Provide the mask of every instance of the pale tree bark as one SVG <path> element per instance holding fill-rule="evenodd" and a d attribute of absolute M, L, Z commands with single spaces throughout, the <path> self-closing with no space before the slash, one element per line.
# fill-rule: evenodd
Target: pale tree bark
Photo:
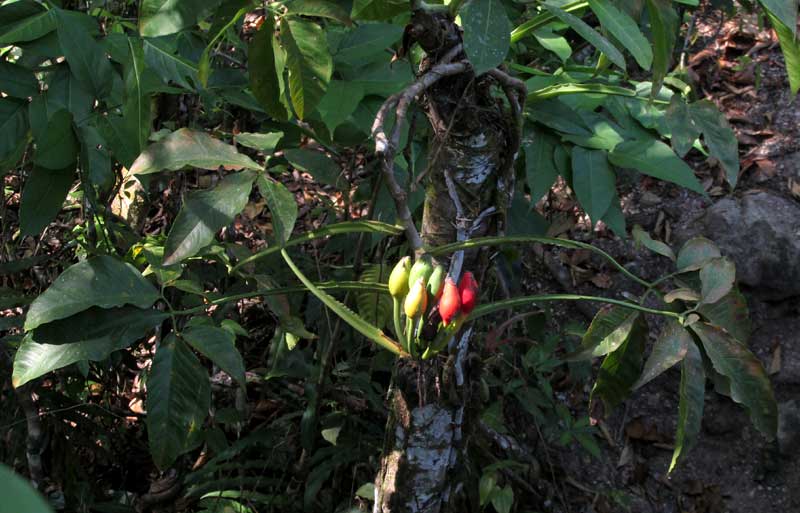
<path fill-rule="evenodd" d="M 513 191 L 513 162 L 520 144 L 521 106 L 525 97 L 524 85 L 498 69 L 476 78 L 463 51 L 459 29 L 447 13 L 417 9 L 406 31 L 405 44 L 417 43 L 428 53 L 414 85 L 387 100 L 373 127 L 377 152 L 383 160 L 383 170 L 409 241 L 418 254 L 430 247 L 478 236 L 502 233 L 505 211 Z M 481 361 L 471 349 L 477 339 L 468 325 L 451 342 L 447 353 L 431 360 L 398 359 L 394 372 L 384 450 L 376 483 L 374 513 L 478 511 L 478 476 L 467 456 L 470 436 L 477 423 Z M 410 103 L 416 99 L 433 127 L 429 142 L 429 164 L 424 173 L 425 201 L 421 233 L 417 233 L 405 199 L 405 193 L 393 176 L 393 158 L 399 142 L 400 128 Z M 467 269 L 482 279 L 486 266 L 477 253 L 457 254 L 444 263 L 455 278 Z M 389 137 L 382 124 L 389 110 L 396 110 L 397 123 Z M 491 94 L 494 87 L 506 93 L 505 105 Z"/>

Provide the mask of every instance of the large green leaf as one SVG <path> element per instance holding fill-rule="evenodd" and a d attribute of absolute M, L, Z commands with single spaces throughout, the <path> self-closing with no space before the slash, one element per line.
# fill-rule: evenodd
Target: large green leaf
<path fill-rule="evenodd" d="M 546 49 L 556 54 L 562 62 L 566 62 L 568 58 L 572 55 L 572 50 L 567 39 L 560 35 L 553 32 L 546 28 L 541 28 L 533 32 L 533 34 L 537 41 Z"/>
<path fill-rule="evenodd" d="M 256 133 L 241 132 L 235 135 L 236 143 L 257 150 L 266 155 L 271 155 L 280 141 L 284 136 L 284 132 Z"/>
<path fill-rule="evenodd" d="M 286 120 L 288 116 L 285 108 L 281 102 L 281 84 L 283 68 L 277 66 L 275 51 L 281 51 L 277 46 L 274 34 L 274 20 L 271 16 L 267 16 L 264 22 L 250 42 L 248 56 L 250 87 L 255 97 L 269 115 L 279 120 Z"/>
<path fill-rule="evenodd" d="M 197 66 L 177 53 L 177 43 L 174 37 L 163 37 L 161 38 L 147 38 L 143 40 L 143 47 L 146 65 L 153 70 L 158 78 L 168 83 L 173 83 L 190 90 L 194 89 L 193 83 L 198 83 L 198 71 Z"/>
<path fill-rule="evenodd" d="M 800 88 L 800 44 L 795 36 L 796 28 L 795 22 L 787 26 L 776 17 L 768 11 L 767 14 L 778 36 L 785 62 L 791 93 L 796 94 Z"/>
<path fill-rule="evenodd" d="M 355 67 L 360 67 L 366 63 L 371 62 L 384 56 L 388 48 L 402 37 L 403 32 L 402 28 L 394 24 L 382 23 L 363 23 L 354 29 L 347 32 L 338 45 L 334 53 L 334 58 L 337 63 L 343 63 Z"/>
<path fill-rule="evenodd" d="M 746 345 L 750 337 L 751 327 L 751 323 L 746 299 L 737 288 L 733 288 L 728 294 L 713 304 L 702 303 L 697 306 L 697 310 L 710 324 L 724 329 L 738 341 Z"/>
<path fill-rule="evenodd" d="M 704 323 L 695 323 L 690 327 L 699 337 L 705 351 L 717 372 L 729 379 L 731 398 L 746 408 L 754 425 L 769 439 L 774 439 L 777 428 L 777 406 L 767 374 L 760 361 L 747 348 L 724 331 Z"/>
<path fill-rule="evenodd" d="M 151 329 L 168 317 L 167 313 L 152 309 L 143 310 L 135 307 L 127 306 L 119 308 L 106 309 L 94 307 L 67 318 L 59 320 L 40 326 L 27 336 L 15 355 L 12 382 L 16 388 L 47 373 L 79 361 L 102 361 L 114 351 L 125 348 L 135 341 L 142 338 Z"/>
<path fill-rule="evenodd" d="M 409 3 L 405 0 L 354 0 L 352 5 L 351 16 L 353 19 L 364 20 L 388 20 L 399 14 L 408 12 L 409 8 Z"/>
<path fill-rule="evenodd" d="M 700 130 L 692 120 L 688 105 L 684 99 L 678 94 L 674 94 L 670 100 L 670 104 L 666 111 L 665 121 L 671 133 L 671 144 L 678 156 L 683 157 L 693 146 L 696 140 L 700 135 Z"/>
<path fill-rule="evenodd" d="M 705 388 L 705 372 L 701 353 L 693 340 L 689 337 L 685 355 L 681 367 L 681 379 L 679 391 L 679 410 L 677 432 L 673 454 L 669 469 L 670 473 L 694 444 L 701 429 L 701 422 L 704 404 Z"/>
<path fill-rule="evenodd" d="M 107 142 L 96 128 L 90 125 L 86 125 L 78 129 L 81 148 L 80 165 L 85 174 L 87 185 L 97 188 L 103 193 L 111 190 L 115 184 L 117 176 L 112 167 L 112 161 Z"/>
<path fill-rule="evenodd" d="M 7 98 L 0 98 L 0 159 L 3 159 L 14 153 L 21 141 L 26 135 L 28 128 L 27 104 L 24 102 Z"/>
<path fill-rule="evenodd" d="M 200 19 L 211 12 L 220 2 L 219 0 L 142 0 L 139 6 L 139 30 L 142 36 L 151 37 L 162 36 L 172 34 L 194 25 Z"/>
<path fill-rule="evenodd" d="M 641 376 L 631 389 L 635 390 L 646 384 L 677 363 L 684 359 L 690 346 L 694 344 L 692 337 L 676 320 L 668 319 L 657 340 L 648 359 L 645 363 Z"/>
<path fill-rule="evenodd" d="M 556 6 L 544 3 L 544 7 L 554 16 L 571 27 L 577 33 L 584 39 L 603 53 L 612 62 L 622 69 L 626 69 L 625 59 L 621 52 L 611 43 L 604 37 L 580 18 Z"/>
<path fill-rule="evenodd" d="M 705 264 L 700 270 L 699 274 L 702 286 L 701 291 L 702 302 L 709 304 L 715 303 L 724 297 L 732 290 L 735 280 L 735 264 L 727 258 L 723 257 L 714 259 Z"/>
<path fill-rule="evenodd" d="M 327 85 L 330 79 L 333 67 L 324 32 L 320 26 L 308 20 L 282 18 L 281 23 L 281 40 L 287 55 L 286 64 L 289 71 L 289 91 L 293 106 L 298 117 L 303 120 L 312 113 L 327 90 Z"/>
<path fill-rule="evenodd" d="M 102 255 L 87 259 L 71 266 L 61 273 L 51 286 L 32 303 L 26 318 L 25 329 L 29 331 L 43 324 L 65 318 L 94 306 L 109 308 L 130 304 L 142 308 L 149 308 L 159 297 L 158 291 L 131 265 L 111 256 Z"/>
<path fill-rule="evenodd" d="M 149 174 L 167 170 L 175 171 L 188 167 L 193 167 L 212 170 L 222 167 L 227 170 L 251 169 L 259 171 L 262 167 L 247 156 L 238 152 L 234 146 L 214 138 L 207 133 L 186 128 L 181 128 L 146 148 L 135 161 L 130 169 L 131 174 Z"/>
<path fill-rule="evenodd" d="M 615 175 L 608 163 L 605 150 L 590 150 L 580 147 L 575 147 L 572 151 L 572 182 L 573 188 L 580 203 L 591 219 L 594 224 L 601 219 L 608 209 L 615 194 Z"/>
<path fill-rule="evenodd" d="M 37 150 L 34 156 L 34 163 L 38 166 L 49 169 L 56 170 L 67 168 L 76 162 L 79 146 L 72 124 L 73 118 L 69 111 L 61 109 L 51 115 L 41 139 L 36 141 Z"/>
<path fill-rule="evenodd" d="M 593 414 L 601 418 L 630 395 L 631 389 L 639 377 L 641 368 L 642 357 L 647 333 L 647 326 L 643 316 L 638 315 L 622 344 L 613 352 L 607 355 L 600 368 L 596 382 L 592 390 L 590 401 Z M 603 404 L 603 409 L 598 409 L 598 398 Z"/>
<path fill-rule="evenodd" d="M 36 40 L 55 30 L 55 21 L 51 11 L 47 11 L 41 3 L 30 0 L 22 0 L 18 2 L 7 3 L 0 7 L 0 46 L 5 46 L 15 43 L 19 43 Z"/>
<path fill-rule="evenodd" d="M 589 4 L 592 10 L 597 16 L 602 26 L 608 30 L 636 60 L 643 69 L 649 70 L 652 63 L 653 56 L 650 44 L 642 33 L 637 24 L 625 11 L 618 9 L 610 0 L 589 0 Z"/>
<path fill-rule="evenodd" d="M 582 340 L 580 348 L 566 357 L 569 361 L 590 359 L 608 354 L 618 349 L 627 339 L 636 321 L 640 315 L 638 312 L 618 306 L 610 306 L 602 309 L 596 314 Z"/>
<path fill-rule="evenodd" d="M 651 93 L 654 97 L 661 90 L 661 86 L 670 66 L 673 52 L 678 24 L 678 17 L 670 0 L 647 0 L 647 4 L 653 48 L 652 84 Z"/>
<path fill-rule="evenodd" d="M 67 62 L 73 74 L 97 98 L 104 98 L 110 93 L 113 82 L 114 70 L 101 45 L 96 42 L 84 28 L 85 22 L 78 18 L 87 18 L 85 14 L 72 11 L 66 11 L 59 9 L 54 9 L 56 24 L 60 44 Z"/>
<path fill-rule="evenodd" d="M 500 0 L 468 0 L 461 10 L 460 14 L 462 22 L 464 51 L 469 58 L 476 76 L 500 65 L 509 51 L 511 26 L 505 11 L 503 4 Z"/>
<path fill-rule="evenodd" d="M 132 37 L 126 37 L 128 55 L 124 67 L 125 101 L 123 107 L 123 126 L 127 134 L 126 139 L 130 140 L 131 151 L 137 155 L 146 147 L 151 130 L 152 104 L 149 91 L 156 85 L 152 82 L 157 80 L 146 67 L 143 43 L 141 39 Z"/>
<path fill-rule="evenodd" d="M 318 151 L 302 148 L 297 149 L 291 149 L 284 152 L 286 159 L 295 167 L 312 175 L 318 182 L 337 187 L 341 187 L 339 176 L 341 172 L 339 165 L 324 153 Z"/>
<path fill-rule="evenodd" d="M 173 463 L 178 456 L 191 449 L 197 440 L 208 412 L 211 397 L 208 373 L 194 354 L 184 342 L 170 335 L 158 346 L 147 384 L 147 427 L 150 451 L 154 461 L 160 469 L 165 470 Z"/>
<path fill-rule="evenodd" d="M 233 221 L 234 217 L 242 211 L 246 204 L 255 178 L 254 173 L 248 171 L 227 175 L 214 189 L 190 193 L 186 199 L 173 224 L 165 243 L 163 266 L 175 264 L 196 254 L 214 240 L 215 233 Z"/>
<path fill-rule="evenodd" d="M 778 20 L 791 31 L 792 35 L 796 35 L 796 27 L 798 19 L 798 2 L 795 0 L 759 0 L 759 3 L 766 8 L 770 16 Z"/>
<path fill-rule="evenodd" d="M 181 336 L 187 343 L 214 363 L 234 379 L 242 386 L 246 386 L 245 369 L 242 357 L 235 345 L 235 335 L 224 329 L 211 326 L 193 326 L 182 332 Z"/>
<path fill-rule="evenodd" d="M 66 109 L 70 112 L 76 125 L 81 126 L 90 119 L 95 99 L 93 95 L 84 85 L 81 81 L 76 78 L 67 65 L 61 65 L 50 75 L 47 84 L 47 91 L 41 95 L 46 102 L 47 106 L 48 118 L 61 108 Z M 33 126 L 33 114 L 30 122 Z"/>
<path fill-rule="evenodd" d="M 120 115 L 110 114 L 106 116 L 101 116 L 94 120 L 95 125 L 93 126 L 106 142 L 110 151 L 119 162 L 125 167 L 130 168 L 140 154 L 140 150 L 138 142 L 135 138 L 130 136 L 130 120 Z"/>
<path fill-rule="evenodd" d="M 697 237 L 689 240 L 683 245 L 678 254 L 676 264 L 678 271 L 685 272 L 698 270 L 710 260 L 721 257 L 720 249 L 710 240 L 703 237 Z"/>
<path fill-rule="evenodd" d="M 675 154 L 671 148 L 658 139 L 628 141 L 621 143 L 609 153 L 609 160 L 616 166 L 635 169 L 643 173 L 665 181 L 669 181 L 701 194 L 705 194 L 704 189 L 689 166 Z"/>
<path fill-rule="evenodd" d="M 5 497 L 0 506 L 0 513 L 52 513 L 53 510 L 46 500 L 32 487 L 28 481 L 5 465 L 0 464 L 0 496 Z"/>
<path fill-rule="evenodd" d="M 280 245 L 284 245 L 290 238 L 296 221 L 298 212 L 297 203 L 292 193 L 281 183 L 270 179 L 263 175 L 257 178 L 257 185 L 262 196 L 266 199 L 271 215 L 274 236 Z"/>
<path fill-rule="evenodd" d="M 320 117 L 332 135 L 335 129 L 353 113 L 361 102 L 364 96 L 364 89 L 361 84 L 354 82 L 349 82 L 336 80 L 332 80 L 329 84 L 326 94 L 323 97 L 317 107 Z"/>
<path fill-rule="evenodd" d="M 293 0 L 287 5 L 289 14 L 301 15 L 315 17 L 322 17 L 332 19 L 348 25 L 352 23 L 349 14 L 343 7 L 332 1 L 322 0 Z"/>
<path fill-rule="evenodd" d="M 24 99 L 38 94 L 39 90 L 39 83 L 32 71 L 20 65 L 5 61 L 0 61 L 0 91 L 12 97 Z"/>
<path fill-rule="evenodd" d="M 75 166 L 74 165 L 58 170 L 48 169 L 40 167 L 34 167 L 25 183 L 21 199 L 20 212 L 20 230 L 22 235 L 37 235 L 54 219 L 61 209 L 71 186 L 75 179 Z"/>
<path fill-rule="evenodd" d="M 739 170 L 738 141 L 724 114 L 711 102 L 707 100 L 703 100 L 694 103 L 689 106 L 692 121 L 703 134 L 703 139 L 708 147 L 710 155 L 714 157 L 719 161 L 726 173 L 727 178 L 732 188 L 736 186 Z"/>
<path fill-rule="evenodd" d="M 558 176 L 558 172 L 553 159 L 554 148 L 557 142 L 555 138 L 544 132 L 530 128 L 527 136 L 523 141 L 523 149 L 525 153 L 526 180 L 530 191 L 532 203 L 534 204 L 550 191 Z"/>

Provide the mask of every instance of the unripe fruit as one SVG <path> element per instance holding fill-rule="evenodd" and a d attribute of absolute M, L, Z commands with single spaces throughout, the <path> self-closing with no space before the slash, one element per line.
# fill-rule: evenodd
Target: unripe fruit
<path fill-rule="evenodd" d="M 388 285 L 389 291 L 392 296 L 396 298 L 402 298 L 407 294 L 409 289 L 408 278 L 410 273 L 411 263 L 409 255 L 400 259 L 392 271 L 389 278 Z"/>
<path fill-rule="evenodd" d="M 430 277 L 428 278 L 426 288 L 431 297 L 438 300 L 443 292 L 443 287 L 445 280 L 446 272 L 444 267 L 440 265 L 436 265 Z"/>
<path fill-rule="evenodd" d="M 410 289 L 420 278 L 423 280 L 423 290 L 434 269 L 432 257 L 428 255 L 423 255 L 416 260 L 411 268 L 408 280 L 408 285 Z"/>
<path fill-rule="evenodd" d="M 461 309 L 461 297 L 457 286 L 454 280 L 449 276 L 448 276 L 445 283 L 440 301 L 439 302 L 439 311 L 444 326 L 446 326 L 457 316 Z"/>
<path fill-rule="evenodd" d="M 463 315 L 465 316 L 469 315 L 476 305 L 478 300 L 478 295 L 479 289 L 478 284 L 471 272 L 466 272 L 462 277 L 458 287 L 461 303 L 461 310 Z"/>
<path fill-rule="evenodd" d="M 404 306 L 404 310 L 406 315 L 409 319 L 413 319 L 419 317 L 425 312 L 427 305 L 427 293 L 425 289 L 425 285 L 423 279 L 419 278 L 411 287 L 405 299 Z"/>

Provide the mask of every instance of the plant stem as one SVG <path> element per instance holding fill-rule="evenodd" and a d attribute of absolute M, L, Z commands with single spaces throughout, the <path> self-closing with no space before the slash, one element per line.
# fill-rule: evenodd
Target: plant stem
<path fill-rule="evenodd" d="M 467 320 L 473 320 L 479 317 L 510 308 L 527 305 L 531 303 L 550 301 L 588 301 L 612 304 L 633 310 L 637 310 L 646 313 L 674 318 L 680 321 L 684 320 L 684 315 L 676 312 L 648 308 L 635 303 L 615 299 L 593 296 L 570 294 L 547 294 L 545 295 L 536 295 L 510 299 L 479 306 L 471 313 Z"/>

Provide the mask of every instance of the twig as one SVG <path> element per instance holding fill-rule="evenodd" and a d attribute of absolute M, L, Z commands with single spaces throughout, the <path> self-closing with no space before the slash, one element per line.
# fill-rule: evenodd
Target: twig
<path fill-rule="evenodd" d="M 32 485 L 38 489 L 42 485 L 45 478 L 41 456 L 45 448 L 45 438 L 40 419 L 39 412 L 32 395 L 33 393 L 32 385 L 27 384 L 15 389 L 17 401 L 24 413 L 28 432 L 26 448 L 26 453 L 31 481 Z"/>

